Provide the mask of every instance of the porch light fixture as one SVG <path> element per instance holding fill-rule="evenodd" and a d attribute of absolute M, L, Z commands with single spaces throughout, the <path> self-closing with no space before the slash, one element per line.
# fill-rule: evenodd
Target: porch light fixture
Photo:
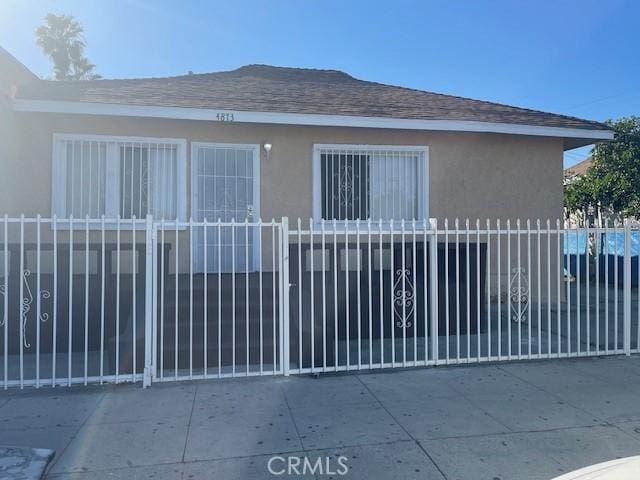
<path fill-rule="evenodd" d="M 268 160 L 269 160 L 270 154 L 272 148 L 272 144 L 268 143 L 265 143 L 263 146 L 264 149 L 266 153 L 267 159 Z"/>

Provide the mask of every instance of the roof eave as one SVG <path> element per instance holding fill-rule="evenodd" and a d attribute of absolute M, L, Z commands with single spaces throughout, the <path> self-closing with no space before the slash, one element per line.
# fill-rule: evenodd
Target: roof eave
<path fill-rule="evenodd" d="M 294 125 L 392 129 L 489 133 L 555 137 L 577 140 L 568 144 L 578 143 L 585 145 L 598 141 L 613 139 L 613 130 L 578 128 L 457 120 L 434 120 L 414 119 L 297 113 L 223 110 L 168 106 L 152 106 L 66 101 L 13 99 L 13 110 L 20 112 L 29 112 L 141 117 L 192 120 L 216 121 L 240 123 L 284 124 Z"/>

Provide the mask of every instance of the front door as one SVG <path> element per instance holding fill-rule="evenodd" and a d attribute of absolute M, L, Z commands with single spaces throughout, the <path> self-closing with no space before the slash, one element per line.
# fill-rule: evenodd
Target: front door
<path fill-rule="evenodd" d="M 206 234 L 207 263 L 206 272 L 235 272 L 255 271 L 257 263 L 257 253 L 255 239 L 255 227 L 242 225 L 245 221 L 257 222 L 259 218 L 259 145 L 192 143 L 192 215 L 195 222 L 239 222 L 238 226 L 208 227 Z M 204 228 L 194 228 L 194 272 L 205 272 L 204 257 Z"/>

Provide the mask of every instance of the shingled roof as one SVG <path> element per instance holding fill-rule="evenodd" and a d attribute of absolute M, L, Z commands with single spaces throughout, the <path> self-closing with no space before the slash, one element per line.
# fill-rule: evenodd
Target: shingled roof
<path fill-rule="evenodd" d="M 399 119 L 471 121 L 595 130 L 610 130 L 608 126 L 598 122 L 484 101 L 359 80 L 341 71 L 278 67 L 263 65 L 248 65 L 232 71 L 161 78 L 99 80 L 83 81 L 51 81 L 39 80 L 19 89 L 15 98 L 21 100 L 45 100 L 100 103 L 141 106 L 186 107 L 190 108 L 258 112 L 337 115 Z"/>

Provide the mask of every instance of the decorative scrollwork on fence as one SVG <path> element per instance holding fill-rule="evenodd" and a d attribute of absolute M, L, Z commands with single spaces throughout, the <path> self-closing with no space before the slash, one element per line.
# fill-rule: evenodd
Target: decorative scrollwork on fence
<path fill-rule="evenodd" d="M 24 284 L 24 291 L 25 295 L 21 300 L 21 312 L 20 327 L 22 334 L 24 348 L 30 348 L 30 344 L 27 339 L 26 330 L 28 319 L 28 314 L 35 298 L 34 297 L 29 284 L 28 279 L 31 274 L 31 270 L 25 269 L 22 273 L 22 280 Z M 37 293 L 41 299 L 46 299 L 50 298 L 50 292 L 47 290 L 41 290 Z M 49 319 L 49 313 L 41 313 L 38 320 L 44 323 Z M 0 295 L 5 296 L 7 295 L 7 285 L 5 284 L 0 285 Z M 0 326 L 4 326 L 8 314 L 5 311 L 5 315 L 0 320 Z"/>
<path fill-rule="evenodd" d="M 518 323 L 525 322 L 527 319 L 527 314 L 529 307 L 529 299 L 530 295 L 529 288 L 529 282 L 524 269 L 513 268 L 510 284 L 509 294 L 511 302 L 511 321 Z"/>
<path fill-rule="evenodd" d="M 397 319 L 396 324 L 398 328 L 410 328 L 412 325 L 412 320 L 415 308 L 414 287 L 411 274 L 411 270 L 407 269 L 398 269 L 396 272 L 396 279 L 394 285 L 394 314 Z"/>

